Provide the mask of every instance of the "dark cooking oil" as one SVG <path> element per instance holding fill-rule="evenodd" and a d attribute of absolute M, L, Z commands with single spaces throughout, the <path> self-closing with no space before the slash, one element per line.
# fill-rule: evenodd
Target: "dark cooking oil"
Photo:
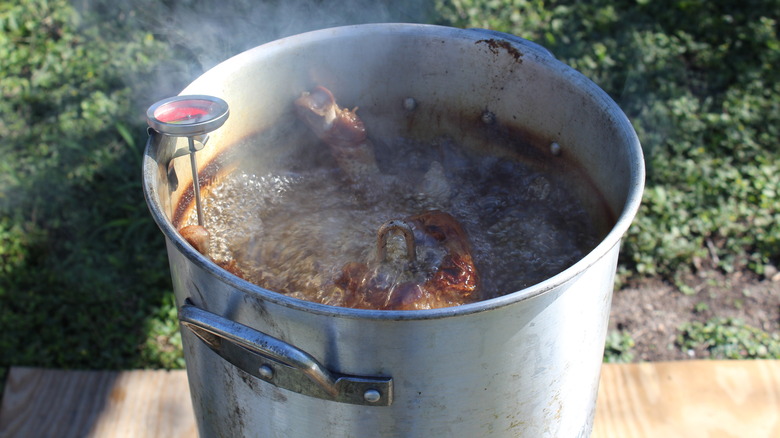
<path fill-rule="evenodd" d="M 399 136 L 375 146 L 379 171 L 360 181 L 349 181 L 331 158 L 320 150 L 299 154 L 293 164 L 269 170 L 266 164 L 253 165 L 250 158 L 238 169 L 214 182 L 204 198 L 205 222 L 212 236 L 210 256 L 216 260 L 235 260 L 246 279 L 267 289 L 323 304 L 340 305 L 344 294 L 334 282 L 346 264 L 352 262 L 373 263 L 376 259 L 376 232 L 383 223 L 432 210 L 441 210 L 453 216 L 465 229 L 480 279 L 480 297 L 487 299 L 523 289 L 559 273 L 586 255 L 604 236 L 604 227 L 596 223 L 581 201 L 582 181 L 565 172 L 556 172 L 554 165 L 546 166 L 466 149 L 445 136 L 423 143 Z M 403 259 L 405 246 L 400 236 L 392 236 L 388 245 L 388 260 Z M 556 157 L 551 153 L 549 159 L 553 164 Z M 194 215 L 186 223 L 196 223 Z M 327 148 L 317 143 L 312 148 Z"/>

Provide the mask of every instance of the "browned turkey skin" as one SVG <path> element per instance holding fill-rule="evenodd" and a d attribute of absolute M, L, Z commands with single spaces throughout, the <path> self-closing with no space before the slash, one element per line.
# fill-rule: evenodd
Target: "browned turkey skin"
<path fill-rule="evenodd" d="M 406 227 L 409 260 L 405 263 L 391 263 L 385 259 L 384 246 L 377 260 L 366 263 L 358 261 L 347 263 L 333 282 L 345 294 L 341 304 L 345 307 L 381 310 L 420 310 L 455 306 L 478 301 L 479 276 L 473 260 L 467 234 L 461 225 L 452 215 L 440 210 L 431 210 L 397 220 Z M 319 86 L 308 92 L 304 92 L 294 103 L 298 115 L 319 139 L 326 144 L 339 167 L 352 183 L 363 182 L 382 175 L 377 166 L 373 146 L 368 138 L 363 122 L 357 115 L 355 110 L 339 108 L 331 91 Z M 199 252 L 209 258 L 210 234 L 204 226 L 190 225 L 178 230 L 183 238 Z M 423 191 L 432 197 L 448 195 L 448 184 L 440 164 L 433 163 L 422 184 L 433 189 Z M 222 268 L 240 277 L 245 277 L 234 260 L 213 261 Z"/>
<path fill-rule="evenodd" d="M 210 257 L 210 233 L 205 227 L 198 225 L 188 225 L 180 229 L 179 232 L 184 239 L 195 249 L 200 253 L 213 261 L 219 266 L 225 270 L 241 278 L 244 278 L 244 274 L 238 267 L 234 259 L 226 260 L 215 260 Z"/>
<path fill-rule="evenodd" d="M 334 282 L 346 292 L 343 305 L 347 307 L 383 310 L 418 310 L 454 306 L 476 301 L 479 279 L 471 254 L 467 235 L 458 221 L 445 211 L 433 210 L 405 218 L 401 220 L 410 226 L 419 245 L 435 245 L 446 254 L 437 261 L 435 266 L 423 266 L 419 263 L 411 263 L 406 269 L 422 271 L 426 274 L 422 280 L 418 274 L 415 281 L 393 282 L 381 273 L 382 259 L 370 265 L 362 262 L 352 262 L 344 266 L 340 275 Z M 366 181 L 379 173 L 373 147 L 367 135 L 365 126 L 356 111 L 340 108 L 331 92 L 324 87 L 319 86 L 308 92 L 304 92 L 294 103 L 299 116 L 321 141 L 327 144 L 338 165 L 352 182 Z M 448 187 L 440 166 L 437 162 L 426 175 L 428 186 L 437 187 L 431 195 L 440 195 Z"/>
<path fill-rule="evenodd" d="M 352 110 L 340 108 L 336 103 L 334 96 L 328 89 L 319 86 L 308 92 L 304 92 L 294 103 L 299 116 L 321 141 L 328 145 L 332 155 L 340 167 L 352 182 L 357 182 L 379 173 L 376 163 L 373 147 L 367 137 L 363 121 L 356 115 L 357 107 Z"/>
<path fill-rule="evenodd" d="M 405 218 L 404 222 L 410 225 L 414 232 L 415 238 L 421 245 L 435 245 L 444 250 L 445 254 L 437 265 L 417 268 L 427 271 L 426 279 L 419 281 L 409 281 L 398 284 L 386 281 L 377 266 L 370 266 L 364 263 L 354 262 L 345 265 L 340 276 L 336 280 L 336 284 L 345 291 L 344 307 L 384 310 L 416 310 L 431 309 L 461 305 L 478 300 L 479 277 L 471 255 L 467 235 L 458 221 L 447 213 L 440 211 L 430 211 L 421 214 Z"/>

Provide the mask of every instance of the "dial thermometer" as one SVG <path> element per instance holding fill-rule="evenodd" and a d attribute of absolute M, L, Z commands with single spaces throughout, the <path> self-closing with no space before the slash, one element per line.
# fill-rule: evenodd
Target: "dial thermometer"
<path fill-rule="evenodd" d="M 225 101 L 217 97 L 202 95 L 182 95 L 161 100 L 150 106 L 147 112 L 147 122 L 150 128 L 163 135 L 174 137 L 184 137 L 188 139 L 190 161 L 192 173 L 193 188 L 197 211 L 198 225 L 204 226 L 204 222 L 200 194 L 200 187 L 197 167 L 195 139 L 217 129 L 223 125 L 229 116 L 229 107 Z"/>

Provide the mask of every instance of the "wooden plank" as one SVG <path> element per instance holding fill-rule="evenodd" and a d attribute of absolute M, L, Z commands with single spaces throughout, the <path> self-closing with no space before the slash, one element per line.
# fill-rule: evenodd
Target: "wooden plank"
<path fill-rule="evenodd" d="M 632 364 L 607 364 L 603 366 L 597 410 L 592 438 L 675 437 L 780 437 L 780 361 L 688 361 Z M 66 371 L 29 368 L 12 368 L 7 382 L 0 415 L 0 438 L 33 437 L 147 438 L 153 437 L 198 438 L 185 371 L 155 371 L 145 370 L 121 372 L 93 371 Z"/>
<path fill-rule="evenodd" d="M 17 367 L 11 369 L 7 380 L 0 417 L 0 438 L 39 437 L 141 438 L 150 437 L 193 438 L 197 437 L 195 421 L 191 405 L 186 373 L 182 371 L 144 370 L 125 372 L 95 371 L 67 371 Z"/>
<path fill-rule="evenodd" d="M 693 437 L 727 437 L 780 438 L 780 361 L 757 360 L 753 361 L 698 361 L 605 365 L 602 370 L 597 410 L 592 438 Z"/>

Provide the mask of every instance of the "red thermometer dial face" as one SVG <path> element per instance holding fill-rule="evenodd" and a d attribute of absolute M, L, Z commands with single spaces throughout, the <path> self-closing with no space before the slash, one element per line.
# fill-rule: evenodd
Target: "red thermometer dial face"
<path fill-rule="evenodd" d="M 228 105 L 224 100 L 210 96 L 178 96 L 160 101 L 150 107 L 147 112 L 147 121 L 150 127 L 164 135 L 179 136 L 193 136 L 205 134 L 219 128 L 226 120 L 229 114 Z"/>

